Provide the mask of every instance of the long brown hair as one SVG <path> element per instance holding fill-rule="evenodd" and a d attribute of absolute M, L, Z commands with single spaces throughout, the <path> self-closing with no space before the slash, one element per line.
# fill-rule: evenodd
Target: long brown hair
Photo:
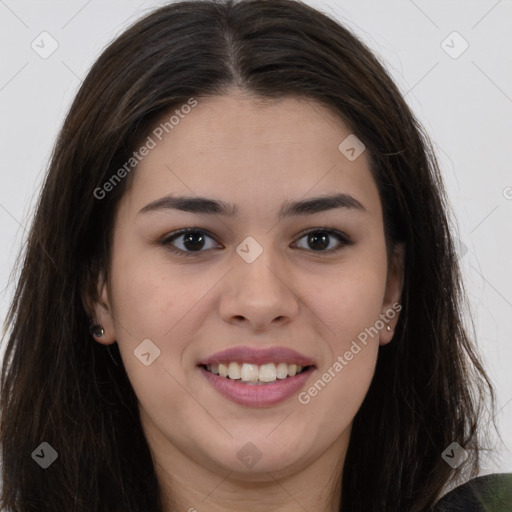
<path fill-rule="evenodd" d="M 477 357 L 462 320 L 463 294 L 440 173 L 431 145 L 394 83 L 372 53 L 347 29 L 321 12 L 295 0 L 198 0 L 165 5 L 134 24 L 104 50 L 81 85 L 56 143 L 27 242 L 8 322 L 7 342 L 1 377 L 2 510 L 13 512 L 46 511 L 89 512 L 96 511 L 154 512 L 162 510 L 154 466 L 140 422 L 136 398 L 114 343 L 110 350 L 92 340 L 87 302 L 97 300 L 96 285 L 100 272 L 108 279 L 114 213 L 133 172 L 100 199 L 96 191 L 127 161 L 161 113 L 196 98 L 219 95 L 236 86 L 264 99 L 298 95 L 322 102 L 343 118 L 367 148 L 383 206 L 386 235 L 391 244 L 406 243 L 402 310 L 393 343 L 380 348 L 374 379 L 354 422 L 342 480 L 342 510 L 346 512 L 399 511 L 419 512 L 430 508 L 451 481 L 478 474 L 481 437 L 479 426 L 485 397 L 494 408 L 494 389 Z M 443 450 L 455 440 L 471 454 L 466 462 L 454 470 L 441 457 Z M 44 471 L 30 456 L 43 441 L 58 451 L 58 460 Z"/>

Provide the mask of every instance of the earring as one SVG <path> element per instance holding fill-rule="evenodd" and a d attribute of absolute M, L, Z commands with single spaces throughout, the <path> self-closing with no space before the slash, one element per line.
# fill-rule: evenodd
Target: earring
<path fill-rule="evenodd" d="M 101 325 L 97 324 L 92 324 L 90 327 L 90 331 L 92 335 L 98 338 L 100 337 L 104 334 L 105 330 L 104 329 Z"/>
<path fill-rule="evenodd" d="M 389 332 L 393 331 L 392 327 L 389 325 L 387 325 L 386 328 L 388 332 Z"/>

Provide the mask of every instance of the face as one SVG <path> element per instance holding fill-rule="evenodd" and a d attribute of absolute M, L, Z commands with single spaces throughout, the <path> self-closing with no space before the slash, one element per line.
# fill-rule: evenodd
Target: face
<path fill-rule="evenodd" d="M 236 91 L 224 96 L 200 100 L 162 139 L 150 134 L 156 144 L 139 164 L 120 203 L 115 221 L 109 283 L 100 283 L 104 305 L 96 305 L 96 320 L 106 328 L 101 343 L 118 343 L 123 362 L 139 402 L 142 424 L 152 451 L 169 468 L 201 466 L 214 472 L 229 471 L 244 479 L 258 479 L 271 470 L 275 476 L 295 473 L 323 461 L 340 461 L 348 444 L 352 421 L 365 396 L 373 376 L 379 347 L 390 341 L 398 318 L 397 305 L 401 290 L 400 272 L 391 271 L 386 249 L 381 203 L 365 151 L 354 159 L 353 151 L 340 151 L 339 146 L 352 132 L 336 115 L 318 103 L 291 98 L 262 102 Z M 172 201 L 184 195 L 196 201 Z M 197 202 L 203 197 L 215 202 Z"/>

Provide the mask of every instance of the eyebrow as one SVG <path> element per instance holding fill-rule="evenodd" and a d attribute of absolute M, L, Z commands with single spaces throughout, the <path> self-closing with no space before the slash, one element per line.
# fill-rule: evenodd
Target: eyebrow
<path fill-rule="evenodd" d="M 142 208 L 137 214 L 171 209 L 199 214 L 221 215 L 229 217 L 233 217 L 237 215 L 238 211 L 237 205 L 225 203 L 224 201 L 196 196 L 178 196 L 168 195 L 152 202 Z M 282 205 L 277 218 L 281 220 L 286 217 L 313 214 L 339 208 L 350 209 L 363 212 L 367 211 L 359 201 L 349 194 L 340 193 L 338 194 L 317 197 L 305 200 L 294 201 L 294 202 L 287 201 Z"/>

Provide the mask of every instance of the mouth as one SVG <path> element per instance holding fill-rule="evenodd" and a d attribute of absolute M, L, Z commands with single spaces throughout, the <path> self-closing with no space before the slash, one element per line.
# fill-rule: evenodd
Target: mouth
<path fill-rule="evenodd" d="M 247 346 L 227 349 L 199 362 L 198 367 L 201 373 L 209 384 L 224 397 L 240 405 L 255 407 L 269 407 L 277 404 L 293 396 L 304 386 L 317 367 L 313 360 L 293 350 L 282 347 L 278 347 L 263 349 L 255 349 Z"/>
<path fill-rule="evenodd" d="M 246 363 L 240 363 L 232 361 L 218 364 L 199 365 L 206 371 L 214 375 L 248 385 L 267 385 L 299 375 L 313 367 L 312 365 L 305 366 L 294 364 L 288 364 L 284 362 L 278 363 L 269 363 L 261 365 Z"/>

